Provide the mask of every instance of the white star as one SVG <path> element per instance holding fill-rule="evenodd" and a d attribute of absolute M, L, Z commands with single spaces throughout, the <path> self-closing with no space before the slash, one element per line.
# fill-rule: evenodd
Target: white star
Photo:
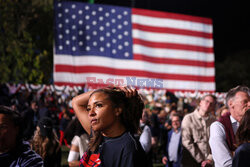
<path fill-rule="evenodd" d="M 76 25 L 72 25 L 72 28 L 73 30 L 76 29 Z"/>
<path fill-rule="evenodd" d="M 59 50 L 62 50 L 63 48 L 63 46 L 61 44 L 59 47 Z"/>
<path fill-rule="evenodd" d="M 93 31 L 93 35 L 97 35 L 97 31 Z"/>
<path fill-rule="evenodd" d="M 102 35 L 100 38 L 100 41 L 104 41 L 104 37 Z"/>
<path fill-rule="evenodd" d="M 112 8 L 111 13 L 115 13 L 116 11 L 117 10 L 113 9 Z"/>
<path fill-rule="evenodd" d="M 79 10 L 78 13 L 79 14 L 81 15 L 83 12 L 82 10 Z"/>
<path fill-rule="evenodd" d="M 90 28 L 89 24 L 88 26 L 87 24 L 85 28 L 87 29 L 85 30 L 87 30 L 91 29 Z"/>
<path fill-rule="evenodd" d="M 97 23 L 97 21 L 93 21 L 92 24 L 92 25 L 96 25 Z"/>
<path fill-rule="evenodd" d="M 112 51 L 113 54 L 116 54 L 116 50 L 114 48 Z"/>
<path fill-rule="evenodd" d="M 108 32 L 106 34 L 107 37 L 110 37 L 111 34 Z"/>
<path fill-rule="evenodd" d="M 128 25 L 128 21 L 124 21 L 123 23 L 124 25 Z"/>
<path fill-rule="evenodd" d="M 104 48 L 102 47 L 100 47 L 100 51 L 103 52 L 104 50 Z"/>
<path fill-rule="evenodd" d="M 83 31 L 80 30 L 79 33 L 79 35 L 83 35 Z"/>
<path fill-rule="evenodd" d="M 68 40 L 66 40 L 66 45 L 69 45 L 70 43 L 70 41 Z"/>
<path fill-rule="evenodd" d="M 91 38 L 88 34 L 86 37 L 86 40 L 90 40 Z"/>
<path fill-rule="evenodd" d="M 83 24 L 83 21 L 81 20 L 80 19 L 78 23 L 81 25 Z"/>
<path fill-rule="evenodd" d="M 69 19 L 65 19 L 65 23 L 69 23 Z"/>
<path fill-rule="evenodd" d="M 117 29 L 122 29 L 122 25 L 119 24 L 117 27 L 119 28 Z"/>
<path fill-rule="evenodd" d="M 128 34 L 128 31 L 124 31 L 124 35 L 127 36 L 128 36 L 129 32 Z"/>
<path fill-rule="evenodd" d="M 127 42 L 124 42 L 125 47 L 126 46 L 129 46 L 129 42 L 125 41 Z"/>
<path fill-rule="evenodd" d="M 83 44 L 82 40 L 81 42 L 80 40 L 79 45 L 82 46 Z"/>
<path fill-rule="evenodd" d="M 110 14 L 109 13 L 105 13 L 105 16 L 108 17 L 109 17 Z"/>
<path fill-rule="evenodd" d="M 112 44 L 108 43 L 105 45 L 109 48 L 111 45 Z"/>
<path fill-rule="evenodd" d="M 85 17 L 86 20 L 89 20 L 90 18 L 89 14 L 88 16 L 87 14 Z"/>
<path fill-rule="evenodd" d="M 111 22 L 114 23 L 117 21 L 114 19 L 112 19 Z"/>
<path fill-rule="evenodd" d="M 126 15 L 129 13 L 126 11 L 124 11 L 123 14 Z"/>
<path fill-rule="evenodd" d="M 122 39 L 123 38 L 121 34 L 119 34 L 118 37 L 118 39 Z"/>
<path fill-rule="evenodd" d="M 76 15 L 72 15 L 72 19 L 75 19 L 76 17 Z"/>
<path fill-rule="evenodd" d="M 107 21 L 106 26 L 109 27 L 110 25 L 109 21 L 108 23 Z"/>
<path fill-rule="evenodd" d="M 118 48 L 120 50 L 124 47 L 121 45 L 119 45 Z"/>
<path fill-rule="evenodd" d="M 58 27 L 61 28 L 64 26 L 61 24 L 59 24 Z"/>
<path fill-rule="evenodd" d="M 97 42 L 95 40 L 93 43 L 93 46 L 97 46 Z"/>
<path fill-rule="evenodd" d="M 122 15 L 118 15 L 117 18 L 120 19 L 122 18 Z"/>
<path fill-rule="evenodd" d="M 95 16 L 96 15 L 96 11 L 92 11 L 92 15 Z"/>
<path fill-rule="evenodd" d="M 104 8 L 100 7 L 99 6 L 98 11 L 102 12 L 100 11 L 103 11 L 103 9 Z"/>
<path fill-rule="evenodd" d="M 127 57 L 129 57 L 129 53 L 127 52 L 125 52 L 124 56 Z"/>
<path fill-rule="evenodd" d="M 65 13 L 68 13 L 69 11 L 70 10 L 66 8 L 65 11 Z"/>
<path fill-rule="evenodd" d="M 60 3 L 59 2 L 57 6 L 60 7 L 63 5 Z"/>
<path fill-rule="evenodd" d="M 71 33 L 70 32 L 69 29 L 66 29 L 65 32 L 67 34 Z"/>
<path fill-rule="evenodd" d="M 73 46 L 72 49 L 72 51 L 76 51 L 76 47 Z"/>
<path fill-rule="evenodd" d="M 73 10 L 76 6 L 75 4 L 72 4 L 72 5 Z"/>
<path fill-rule="evenodd" d="M 104 18 L 101 16 L 99 18 L 100 21 L 103 21 Z"/>
<path fill-rule="evenodd" d="M 116 43 L 116 39 L 112 39 L 112 43 Z"/>
<path fill-rule="evenodd" d="M 63 35 L 61 33 L 59 36 L 59 39 L 62 39 L 63 37 Z"/>
<path fill-rule="evenodd" d="M 76 37 L 74 36 L 72 36 L 72 40 L 76 40 Z"/>
<path fill-rule="evenodd" d="M 102 26 L 100 26 L 99 30 L 102 31 L 104 30 L 104 27 Z"/>
<path fill-rule="evenodd" d="M 60 13 L 59 12 L 58 17 L 62 17 L 62 13 Z"/>
<path fill-rule="evenodd" d="M 85 10 L 89 10 L 89 6 L 85 6 Z"/>
<path fill-rule="evenodd" d="M 88 46 L 86 48 L 87 51 L 90 51 L 91 48 Z"/>
<path fill-rule="evenodd" d="M 112 29 L 112 33 L 115 33 L 116 31 L 116 29 Z"/>

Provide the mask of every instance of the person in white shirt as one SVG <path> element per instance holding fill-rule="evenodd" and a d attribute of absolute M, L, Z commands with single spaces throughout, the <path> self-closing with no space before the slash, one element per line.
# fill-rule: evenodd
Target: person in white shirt
<path fill-rule="evenodd" d="M 209 143 L 211 148 L 212 154 L 213 159 L 215 164 L 215 167 L 231 167 L 232 165 L 232 159 L 235 148 L 236 141 L 235 140 L 235 136 L 239 123 L 242 118 L 244 114 L 250 107 L 250 91 L 248 87 L 244 86 L 238 86 L 228 91 L 226 98 L 226 104 L 229 109 L 229 113 L 224 116 L 221 117 L 220 120 L 213 123 L 210 128 L 210 136 Z"/>

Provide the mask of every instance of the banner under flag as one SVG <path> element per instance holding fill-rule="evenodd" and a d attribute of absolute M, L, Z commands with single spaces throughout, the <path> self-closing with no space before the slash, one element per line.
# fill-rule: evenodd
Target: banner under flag
<path fill-rule="evenodd" d="M 212 29 L 212 20 L 207 18 L 197 17 L 186 15 L 154 11 L 148 10 L 87 3 L 64 1 L 66 2 L 55 2 L 55 35 L 54 58 L 54 83 L 58 85 L 110 84 L 124 84 L 141 87 L 162 88 L 174 91 L 196 91 L 215 92 L 215 76 Z"/>

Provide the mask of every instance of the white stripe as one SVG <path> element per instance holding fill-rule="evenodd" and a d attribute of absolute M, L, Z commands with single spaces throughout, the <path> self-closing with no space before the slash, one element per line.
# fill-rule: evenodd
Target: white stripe
<path fill-rule="evenodd" d="M 134 44 L 133 47 L 133 52 L 136 54 L 140 54 L 147 55 L 152 57 L 163 58 L 184 59 L 189 60 L 195 60 L 200 61 L 213 62 L 214 60 L 214 54 L 212 53 L 208 53 L 195 51 L 181 50 L 170 49 L 154 48 L 144 46 L 136 44 Z"/>
<path fill-rule="evenodd" d="M 158 33 L 142 31 L 137 29 L 133 29 L 132 32 L 133 39 L 134 38 L 140 39 L 152 42 L 161 42 L 178 44 L 193 45 L 206 47 L 211 48 L 213 47 L 213 40 L 211 39 L 199 37 L 181 35 L 162 33 Z"/>
<path fill-rule="evenodd" d="M 133 82 L 128 82 L 127 78 L 122 76 L 111 75 L 95 73 L 82 74 L 68 73 L 58 72 L 54 74 L 54 80 L 57 82 L 68 82 L 72 83 L 79 84 L 87 83 L 87 81 L 93 83 L 116 84 L 121 83 L 126 84 L 124 85 L 130 84 L 133 86 L 145 85 L 145 87 L 147 83 L 148 86 L 161 88 L 163 85 L 163 88 L 174 89 L 188 89 L 195 90 L 210 91 L 214 91 L 215 89 L 215 83 L 211 82 L 206 82 L 188 81 L 168 80 L 160 80 L 156 81 L 156 80 L 152 83 L 153 80 L 151 80 L 151 84 L 149 84 L 148 80 L 145 78 L 140 77 L 136 77 L 136 80 L 129 80 Z M 100 82 L 101 79 L 104 82 Z"/>
<path fill-rule="evenodd" d="M 215 72 L 213 67 L 209 68 L 203 67 L 197 67 L 181 65 L 175 65 L 157 64 L 136 60 L 123 60 L 104 57 L 98 56 L 73 56 L 57 55 L 59 56 L 54 56 L 54 65 L 60 64 L 62 65 L 83 66 L 98 66 L 112 68 L 117 69 L 121 69 L 138 70 L 150 72 L 160 73 L 165 74 L 163 73 L 176 74 L 194 75 L 203 76 L 214 76 Z"/>
<path fill-rule="evenodd" d="M 212 33 L 212 25 L 210 24 L 200 23 L 189 21 L 180 20 L 174 19 L 162 18 L 158 18 L 146 16 L 144 16 L 133 14 L 132 17 L 132 23 L 135 23 L 149 26 L 162 27 L 166 27 L 179 29 L 188 30 L 198 31 L 201 32 Z"/>

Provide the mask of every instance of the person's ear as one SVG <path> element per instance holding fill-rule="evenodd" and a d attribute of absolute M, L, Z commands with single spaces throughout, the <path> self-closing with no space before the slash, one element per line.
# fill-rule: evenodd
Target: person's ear
<path fill-rule="evenodd" d="M 228 104 L 229 108 L 233 108 L 233 100 L 231 99 L 229 99 Z"/>
<path fill-rule="evenodd" d="M 118 116 L 122 113 L 122 109 L 123 108 L 119 107 L 115 109 L 115 115 Z"/>

